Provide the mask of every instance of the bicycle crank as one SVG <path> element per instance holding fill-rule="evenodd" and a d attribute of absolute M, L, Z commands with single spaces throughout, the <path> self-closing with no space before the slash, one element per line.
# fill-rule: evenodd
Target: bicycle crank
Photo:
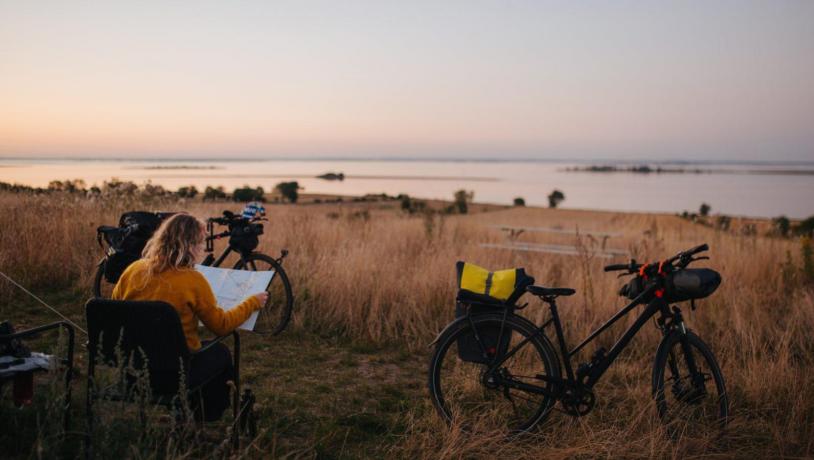
<path fill-rule="evenodd" d="M 592 391 L 586 388 L 580 387 L 570 387 L 565 390 L 561 400 L 565 413 L 577 417 L 587 415 L 593 409 L 595 402 L 595 397 Z"/>

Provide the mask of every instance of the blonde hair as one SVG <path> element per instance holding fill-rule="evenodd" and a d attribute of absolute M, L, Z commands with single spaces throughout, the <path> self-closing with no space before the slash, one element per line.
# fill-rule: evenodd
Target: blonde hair
<path fill-rule="evenodd" d="M 180 269 L 191 268 L 200 255 L 198 251 L 199 245 L 205 240 L 205 226 L 200 220 L 188 214 L 182 213 L 175 215 L 164 221 L 146 245 L 142 253 L 142 257 L 147 265 L 149 274 L 154 275 L 170 269 Z"/>

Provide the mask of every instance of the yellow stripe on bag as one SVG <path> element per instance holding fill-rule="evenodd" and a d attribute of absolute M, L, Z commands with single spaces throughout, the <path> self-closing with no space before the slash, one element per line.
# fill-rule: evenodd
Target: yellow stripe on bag
<path fill-rule="evenodd" d="M 465 263 L 461 274 L 460 283 L 460 288 L 474 293 L 481 294 L 504 301 L 508 299 L 514 292 L 517 278 L 517 269 L 507 269 L 494 272 L 490 272 L 486 269 L 470 263 Z"/>
<path fill-rule="evenodd" d="M 505 301 L 512 295 L 515 289 L 516 277 L 516 269 L 507 269 L 493 272 L 491 289 L 488 295 Z"/>
<path fill-rule="evenodd" d="M 461 278 L 461 283 L 460 288 L 479 294 L 486 294 L 486 281 L 490 272 L 483 268 L 473 264 L 466 263 L 464 266 Z"/>

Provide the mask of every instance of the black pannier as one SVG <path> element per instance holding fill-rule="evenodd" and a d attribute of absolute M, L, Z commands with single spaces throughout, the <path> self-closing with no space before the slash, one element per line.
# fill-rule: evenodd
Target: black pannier
<path fill-rule="evenodd" d="M 493 272 L 489 272 L 479 267 L 457 262 L 459 289 L 456 299 L 456 318 L 461 318 L 468 314 L 473 315 L 496 313 L 510 315 L 514 314 L 515 303 L 525 292 L 526 287 L 534 284 L 534 278 L 528 276 L 522 268 Z M 482 343 L 482 349 L 472 332 L 461 335 L 457 340 L 459 358 L 463 361 L 484 364 L 488 364 L 493 356 L 501 356 L 507 352 L 512 338 L 511 330 L 506 328 L 501 336 L 500 325 L 495 326 L 481 326 L 477 331 Z M 504 299 L 496 298 L 486 294 L 473 291 L 474 287 L 480 285 L 480 281 L 484 281 L 484 286 L 495 288 L 495 292 L 506 292 L 507 286 L 502 286 L 502 290 L 497 289 L 497 285 L 492 285 L 494 281 L 499 279 L 508 284 L 511 293 Z M 484 357 L 484 350 L 489 358 Z M 461 288 L 462 286 L 469 287 L 470 289 Z M 484 292 L 491 292 L 490 288 Z M 480 280 L 481 276 L 486 279 Z"/>
<path fill-rule="evenodd" d="M 119 231 L 105 232 L 105 240 L 111 249 L 105 262 L 104 275 L 107 282 L 116 283 L 121 275 L 128 266 L 140 258 L 144 247 L 166 217 L 169 217 L 173 213 L 157 213 L 142 211 L 132 211 L 122 214 L 119 220 Z"/>
<path fill-rule="evenodd" d="M 705 268 L 699 268 L 697 269 L 682 269 L 669 274 L 667 278 L 665 293 L 665 299 L 669 302 L 678 302 L 708 297 L 716 290 L 721 283 L 722 279 L 719 273 L 713 270 Z"/>
<path fill-rule="evenodd" d="M 250 252 L 257 248 L 259 244 L 258 236 L 263 234 L 263 224 L 249 223 L 246 219 L 237 223 L 229 225 L 230 233 L 229 245 L 237 250 L 241 252 Z"/>

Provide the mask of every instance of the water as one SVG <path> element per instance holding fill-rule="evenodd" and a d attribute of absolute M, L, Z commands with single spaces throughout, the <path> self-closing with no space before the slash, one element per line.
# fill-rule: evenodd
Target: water
<path fill-rule="evenodd" d="M 813 170 L 814 165 L 684 163 L 674 167 L 724 170 L 728 173 L 678 174 L 649 174 L 566 172 L 566 168 L 576 166 L 576 162 L 510 161 L 430 161 L 330 160 L 294 161 L 283 160 L 195 161 L 158 161 L 26 160 L 0 159 L 0 181 L 45 187 L 53 179 L 84 179 L 87 185 L 100 184 L 114 177 L 139 183 L 149 181 L 171 189 L 194 184 L 200 191 L 208 185 L 223 185 L 227 191 L 245 185 L 271 190 L 277 182 L 296 179 L 303 187 L 305 193 L 360 195 L 368 193 L 406 194 L 422 198 L 451 199 L 456 189 L 474 190 L 475 201 L 510 205 L 515 197 L 523 197 L 528 205 L 547 206 L 547 196 L 554 188 L 563 191 L 566 197 L 560 207 L 569 208 L 675 213 L 685 210 L 697 211 L 701 203 L 711 204 L 712 212 L 740 216 L 771 217 L 784 215 L 797 219 L 814 215 L 814 174 L 784 174 L 789 170 Z M 314 177 L 328 172 L 343 172 L 347 178 L 343 181 L 327 181 Z M 758 169 L 762 174 L 745 174 Z M 172 169 L 191 166 L 197 169 Z"/>

